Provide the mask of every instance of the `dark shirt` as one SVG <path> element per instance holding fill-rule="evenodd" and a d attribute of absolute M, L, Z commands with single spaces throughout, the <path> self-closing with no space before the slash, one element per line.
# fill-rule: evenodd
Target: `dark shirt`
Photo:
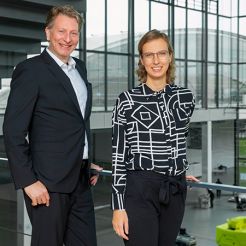
<path fill-rule="evenodd" d="M 127 170 L 149 170 L 157 172 L 167 176 L 175 176 L 183 174 L 188 168 L 188 164 L 186 158 L 186 140 L 190 118 L 193 112 L 195 103 L 194 96 L 190 90 L 173 85 L 167 85 L 164 90 L 157 92 L 152 91 L 146 84 L 140 84 L 139 86 L 131 90 L 121 93 L 118 98 L 113 113 L 112 159 L 112 174 L 113 178 L 112 189 L 112 209 L 124 209 L 124 195 L 126 184 L 126 178 Z"/>

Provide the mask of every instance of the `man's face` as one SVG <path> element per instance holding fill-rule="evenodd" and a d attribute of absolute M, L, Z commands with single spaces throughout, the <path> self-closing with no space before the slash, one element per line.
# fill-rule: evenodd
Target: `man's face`
<path fill-rule="evenodd" d="M 49 50 L 53 53 L 61 60 L 65 63 L 67 62 L 71 54 L 76 47 L 78 43 L 79 39 L 79 36 L 78 23 L 76 19 L 63 15 L 59 14 L 55 19 L 53 24 L 49 29 L 48 27 L 45 29 L 46 37 L 49 42 Z"/>

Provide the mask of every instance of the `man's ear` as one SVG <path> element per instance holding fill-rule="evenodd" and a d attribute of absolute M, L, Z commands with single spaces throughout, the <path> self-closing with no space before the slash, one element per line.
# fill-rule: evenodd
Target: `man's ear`
<path fill-rule="evenodd" d="M 50 41 L 50 29 L 46 27 L 45 30 L 46 37 L 47 41 Z"/>

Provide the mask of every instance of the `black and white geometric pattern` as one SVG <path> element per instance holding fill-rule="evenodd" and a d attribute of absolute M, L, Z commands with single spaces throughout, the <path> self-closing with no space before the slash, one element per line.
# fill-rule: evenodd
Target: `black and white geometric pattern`
<path fill-rule="evenodd" d="M 112 139 L 112 209 L 124 209 L 124 195 L 126 184 L 126 180 L 127 170 L 151 170 L 165 175 L 174 176 L 182 174 L 189 167 L 186 158 L 186 140 L 190 118 L 193 112 L 195 104 L 194 96 L 190 90 L 173 85 L 167 85 L 163 91 L 157 93 L 153 91 L 144 83 L 131 90 L 121 93 L 118 98 L 113 112 L 112 127 L 113 132 Z"/>

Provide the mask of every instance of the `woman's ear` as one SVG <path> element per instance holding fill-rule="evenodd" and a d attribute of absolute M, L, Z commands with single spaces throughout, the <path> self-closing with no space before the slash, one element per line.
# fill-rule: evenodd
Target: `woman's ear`
<path fill-rule="evenodd" d="M 141 55 L 139 59 L 139 64 L 140 64 L 144 66 L 144 65 Z"/>
<path fill-rule="evenodd" d="M 171 63 L 173 58 L 173 57 L 172 53 L 169 57 L 169 63 Z"/>

